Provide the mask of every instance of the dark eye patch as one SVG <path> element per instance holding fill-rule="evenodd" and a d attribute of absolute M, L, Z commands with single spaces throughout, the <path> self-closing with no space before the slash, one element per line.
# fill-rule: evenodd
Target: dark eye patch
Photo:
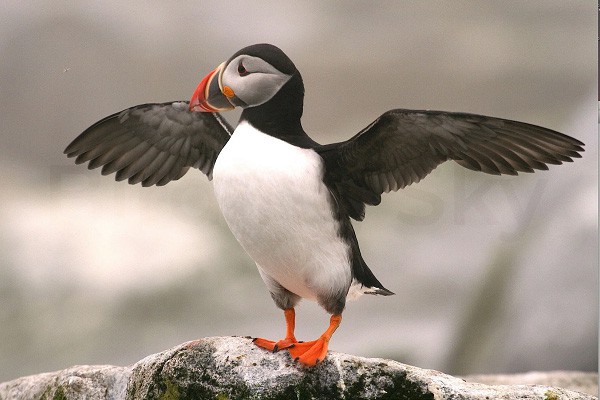
<path fill-rule="evenodd" d="M 249 73 L 245 67 L 244 66 L 242 62 L 239 62 L 237 70 L 239 75 L 241 76 L 245 76 L 249 74 Z"/>

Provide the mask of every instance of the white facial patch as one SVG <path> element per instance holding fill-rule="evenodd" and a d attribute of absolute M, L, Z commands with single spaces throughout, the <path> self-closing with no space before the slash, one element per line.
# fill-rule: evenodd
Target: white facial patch
<path fill-rule="evenodd" d="M 261 58 L 245 55 L 240 55 L 229 62 L 222 75 L 221 81 L 222 87 L 226 86 L 232 89 L 236 97 L 248 105 L 249 107 L 261 105 L 271 99 L 291 77 L 291 75 L 284 74 L 268 63 Z"/>

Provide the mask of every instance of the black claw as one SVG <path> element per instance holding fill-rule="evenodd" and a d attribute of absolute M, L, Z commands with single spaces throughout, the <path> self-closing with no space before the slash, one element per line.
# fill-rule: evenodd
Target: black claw
<path fill-rule="evenodd" d="M 252 342 L 254 343 L 258 338 L 252 338 Z"/>
<path fill-rule="evenodd" d="M 275 345 L 272 352 L 275 353 L 279 350 L 278 346 L 276 345 Z"/>

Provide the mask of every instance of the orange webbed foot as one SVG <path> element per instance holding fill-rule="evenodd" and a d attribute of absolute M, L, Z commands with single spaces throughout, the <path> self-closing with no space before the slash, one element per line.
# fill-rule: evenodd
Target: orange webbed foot
<path fill-rule="evenodd" d="M 322 337 L 316 340 L 308 342 L 298 343 L 293 347 L 288 349 L 291 356 L 294 360 L 305 366 L 311 367 L 324 360 L 327 354 L 328 348 L 328 342 L 329 341 Z"/>
<path fill-rule="evenodd" d="M 277 341 L 277 342 L 261 338 L 255 338 L 251 341 L 257 346 L 261 348 L 265 349 L 269 351 L 275 352 L 293 347 L 298 341 L 294 338 L 288 338 Z"/>
<path fill-rule="evenodd" d="M 284 314 L 286 322 L 286 335 L 285 339 L 280 340 L 276 342 L 269 340 L 261 338 L 254 338 L 253 343 L 258 346 L 269 351 L 276 352 L 280 350 L 287 349 L 294 346 L 297 342 L 297 341 L 294 335 L 295 323 L 295 312 L 293 308 L 288 309 L 284 310 Z"/>
<path fill-rule="evenodd" d="M 308 342 L 298 343 L 293 347 L 289 348 L 288 350 L 292 358 L 305 366 L 312 367 L 324 360 L 327 354 L 329 341 L 334 332 L 339 326 L 341 322 L 341 315 L 333 315 L 330 320 L 330 325 L 326 331 L 316 340 Z"/>
<path fill-rule="evenodd" d="M 269 351 L 274 351 L 275 346 L 276 342 L 269 340 L 261 338 L 253 338 L 252 341 L 255 345 L 261 348 L 265 349 Z"/>

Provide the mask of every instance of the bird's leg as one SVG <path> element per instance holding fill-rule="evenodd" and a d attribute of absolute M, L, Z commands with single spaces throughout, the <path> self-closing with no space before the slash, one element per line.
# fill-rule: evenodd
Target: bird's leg
<path fill-rule="evenodd" d="M 286 322 L 286 334 L 285 338 L 276 342 L 261 338 L 254 338 L 253 343 L 259 347 L 275 352 L 293 347 L 298 342 L 294 336 L 295 324 L 295 312 L 294 308 L 289 308 L 284 310 L 284 314 Z"/>
<path fill-rule="evenodd" d="M 304 365 L 309 366 L 314 366 L 319 362 L 323 361 L 327 353 L 329 340 L 335 331 L 340 325 L 342 318 L 341 314 L 333 314 L 330 319 L 330 324 L 326 331 L 316 340 L 308 342 L 296 343 L 293 347 L 287 348 L 292 358 Z"/>

